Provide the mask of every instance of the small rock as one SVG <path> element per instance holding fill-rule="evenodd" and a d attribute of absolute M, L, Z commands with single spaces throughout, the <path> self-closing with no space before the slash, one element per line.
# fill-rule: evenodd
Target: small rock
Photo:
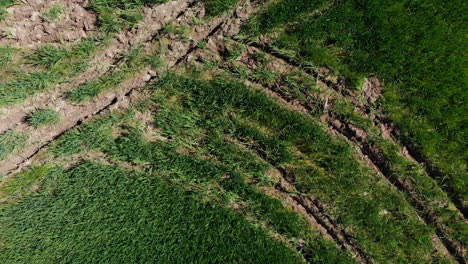
<path fill-rule="evenodd" d="M 368 78 L 365 78 L 363 85 L 362 91 L 362 95 L 366 98 L 369 103 L 373 103 L 378 100 L 382 92 L 382 88 L 381 84 L 379 80 L 376 76 L 372 76 Z"/>

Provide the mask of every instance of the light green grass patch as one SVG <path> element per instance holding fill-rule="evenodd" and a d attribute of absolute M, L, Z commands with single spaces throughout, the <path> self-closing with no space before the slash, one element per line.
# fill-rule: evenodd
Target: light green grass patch
<path fill-rule="evenodd" d="M 28 123 L 33 126 L 36 127 L 48 125 L 56 124 L 59 122 L 60 118 L 58 112 L 52 109 L 46 108 L 45 108 L 32 113 L 27 118 Z"/>

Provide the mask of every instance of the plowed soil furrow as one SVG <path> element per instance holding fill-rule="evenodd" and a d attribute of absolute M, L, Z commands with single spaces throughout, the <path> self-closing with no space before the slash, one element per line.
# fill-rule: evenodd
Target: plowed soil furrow
<path fill-rule="evenodd" d="M 465 201 L 455 189 L 449 179 L 448 175 L 428 158 L 419 147 L 414 144 L 409 139 L 404 137 L 396 124 L 391 121 L 380 107 L 377 112 L 371 110 L 368 104 L 364 104 L 356 98 L 359 98 L 354 92 L 346 88 L 346 80 L 339 76 L 336 80 L 332 80 L 310 67 L 305 67 L 289 56 L 279 53 L 273 48 L 266 44 L 255 42 L 248 44 L 284 61 L 293 66 L 301 69 L 315 78 L 328 87 L 340 93 L 353 103 L 360 113 L 364 114 L 373 121 L 375 126 L 381 129 L 382 135 L 387 135 L 386 139 L 394 141 L 397 146 L 400 146 L 401 151 L 408 160 L 422 164 L 426 171 L 427 175 L 437 181 L 442 189 L 447 193 L 451 200 L 462 215 L 466 218 L 468 214 L 468 207 Z M 377 86 L 380 86 L 380 84 L 377 79 Z M 377 87 L 380 91 L 381 87 Z"/>
<path fill-rule="evenodd" d="M 18 155 L 12 156 L 8 159 L 0 163 L 0 174 L 6 175 L 27 165 L 29 160 L 39 151 L 63 133 L 93 116 L 124 99 L 134 93 L 138 93 L 144 86 L 150 82 L 156 81 L 165 71 L 172 68 L 202 40 L 219 30 L 222 32 L 245 20 L 249 14 L 258 8 L 250 5 L 248 1 L 239 5 L 233 14 L 229 13 L 213 18 L 202 25 L 196 25 L 193 30 L 193 35 L 187 40 L 174 41 L 170 44 L 169 51 L 164 54 L 166 63 L 164 69 L 157 73 L 150 69 L 149 67 L 134 77 L 125 81 L 117 88 L 93 99 L 87 103 L 82 105 L 74 105 L 62 98 L 58 98 L 55 102 L 52 103 L 51 107 L 57 110 L 62 118 L 62 122 L 52 127 L 34 128 L 30 126 L 24 127 L 24 130 L 20 131 L 29 135 L 27 147 L 21 150 Z M 194 14 L 178 17 L 178 22 L 183 24 L 191 19 L 195 19 Z M 197 12 L 202 15 L 205 12 Z M 244 16 L 244 20 L 239 18 Z M 204 9 L 201 5 L 199 8 Z M 159 43 L 152 43 L 156 45 Z"/>
<path fill-rule="evenodd" d="M 159 31 L 166 25 L 181 15 L 195 0 L 178 0 L 159 5 L 149 8 L 145 8 L 145 17 L 138 27 L 131 30 L 119 33 L 105 49 L 96 54 L 89 64 L 91 67 L 72 81 L 68 83 L 60 84 L 53 90 L 42 92 L 29 98 L 21 104 L 0 108 L 2 115 L 0 118 L 0 134 L 16 126 L 25 126 L 24 119 L 32 112 L 37 109 L 46 107 L 53 108 L 57 100 L 62 100 L 65 93 L 73 88 L 85 83 L 106 73 L 113 71 L 119 66 L 123 59 L 123 55 L 140 43 L 146 43 L 152 39 L 155 33 Z"/>
<path fill-rule="evenodd" d="M 407 194 L 412 205 L 420 212 L 421 217 L 427 225 L 435 227 L 436 233 L 448 251 L 461 263 L 465 263 L 465 250 L 462 244 L 455 240 L 451 239 L 444 224 L 440 222 L 436 213 L 424 204 L 423 199 L 413 187 L 398 177 L 391 166 L 382 154 L 382 150 L 369 142 L 364 131 L 345 122 L 327 112 L 321 117 L 321 121 L 328 125 L 335 133 L 343 136 L 357 146 L 358 146 L 363 156 L 366 156 L 372 163 L 372 169 L 377 168 L 381 174 L 400 191 Z M 277 96 L 283 99 L 282 101 L 287 103 L 291 107 L 303 112 L 306 111 L 308 112 L 313 110 L 313 102 L 305 104 L 301 103 L 271 87 L 266 85 L 261 85 L 266 89 Z M 296 107 L 299 103 L 301 107 Z"/>

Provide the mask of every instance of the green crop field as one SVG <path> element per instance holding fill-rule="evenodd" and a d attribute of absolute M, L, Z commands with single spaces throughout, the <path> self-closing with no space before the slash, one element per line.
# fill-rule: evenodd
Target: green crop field
<path fill-rule="evenodd" d="M 0 263 L 396 263 L 467 263 L 468 209 L 465 130 L 466 94 L 465 2 L 457 1 L 295 0 L 171 0 L 0 1 Z"/>

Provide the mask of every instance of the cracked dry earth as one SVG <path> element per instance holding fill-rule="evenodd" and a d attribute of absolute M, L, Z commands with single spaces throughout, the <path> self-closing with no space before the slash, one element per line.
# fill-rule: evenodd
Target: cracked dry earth
<path fill-rule="evenodd" d="M 134 104 L 149 96 L 146 87 L 159 81 L 169 71 L 184 71 L 186 66 L 201 67 L 205 64 L 216 62 L 216 69 L 211 71 L 234 73 L 234 69 L 242 68 L 252 74 L 260 70 L 259 54 L 266 54 L 268 61 L 265 69 L 280 76 L 296 72 L 316 85 L 319 92 L 315 94 L 302 90 L 297 94 L 291 92 L 287 82 L 265 83 L 255 78 L 243 80 L 247 87 L 260 91 L 276 102 L 291 110 L 318 121 L 327 133 L 347 142 L 356 150 L 356 159 L 384 182 L 385 186 L 395 192 L 401 192 L 417 213 L 417 217 L 421 223 L 434 229 L 433 245 L 438 254 L 456 262 L 465 263 L 465 245 L 454 237 L 449 223 L 440 217 L 444 212 L 430 204 L 411 181 L 403 176 L 388 160 L 381 146 L 373 143 L 373 132 L 397 149 L 397 154 L 408 164 L 419 166 L 428 162 L 407 144 L 396 139 L 397 129 L 381 112 L 370 112 L 370 107 L 382 94 L 382 86 L 377 76 L 370 76 L 364 80 L 361 94 L 348 90 L 344 78 L 330 75 L 326 66 L 313 70 L 303 68 L 285 55 L 277 54 L 269 45 L 269 41 L 244 43 L 237 37 L 243 24 L 271 1 L 240 1 L 234 8 L 218 16 L 207 17 L 204 4 L 194 0 L 177 0 L 158 5 L 144 7 L 143 17 L 136 27 L 119 32 L 111 37 L 105 47 L 97 50 L 90 59 L 89 67 L 75 77 L 65 82 L 55 84 L 51 89 L 37 92 L 19 103 L 0 107 L 0 135 L 12 131 L 25 136 L 25 140 L 20 146 L 0 160 L 0 174 L 5 175 L 0 186 L 4 186 L 19 173 L 35 165 L 51 162 L 47 154 L 49 146 L 66 133 L 113 111 L 128 109 Z M 0 45 L 34 48 L 44 44 L 72 43 L 99 33 L 97 27 L 97 15 L 88 9 L 88 0 L 60 1 L 28 0 L 7 9 L 8 16 L 0 25 L 1 32 Z M 327 212 L 329 205 L 315 197 L 301 192 L 294 183 L 295 174 L 286 167 L 278 166 L 267 173 L 273 184 L 262 188 L 264 192 L 281 200 L 283 204 L 304 217 L 326 239 L 348 252 L 358 263 L 374 263 L 373 257 L 349 229 Z M 144 54 L 156 54 L 165 63 L 157 68 L 144 64 L 118 83 L 101 91 L 95 96 L 82 102 L 73 102 L 66 95 L 71 91 L 100 78 L 126 71 L 128 66 L 126 55 L 137 48 Z M 352 106 L 354 113 L 369 121 L 371 129 L 367 130 L 350 123 L 335 112 L 333 107 L 339 102 L 345 102 Z M 60 123 L 39 127 L 32 126 L 28 121 L 28 116 L 42 108 L 54 109 L 60 117 Z M 455 221 L 464 221 L 464 202 L 447 198 L 442 202 L 454 216 Z M 283 234 L 274 234 L 277 238 L 300 252 L 306 261 L 313 262 L 307 252 L 314 251 L 302 243 L 297 243 Z M 230 141 L 256 153 L 261 160 L 268 163 L 267 155 L 262 147 L 252 142 L 231 138 Z M 143 120 L 147 128 L 157 140 L 170 140 L 159 135 L 151 117 L 138 111 L 137 118 Z M 88 153 L 83 156 L 74 156 L 70 164 L 75 164 L 76 160 L 93 159 L 110 164 L 116 164 L 103 154 Z M 55 22 L 44 19 L 41 15 L 58 3 L 64 8 Z M 234 62 L 229 59 L 229 46 L 233 43 L 246 46 L 245 51 Z M 426 165 L 421 174 L 429 178 L 437 174 L 437 168 Z M 146 171 L 141 165 L 122 162 L 121 166 L 138 171 Z M 168 25 L 176 30 L 168 30 Z"/>

